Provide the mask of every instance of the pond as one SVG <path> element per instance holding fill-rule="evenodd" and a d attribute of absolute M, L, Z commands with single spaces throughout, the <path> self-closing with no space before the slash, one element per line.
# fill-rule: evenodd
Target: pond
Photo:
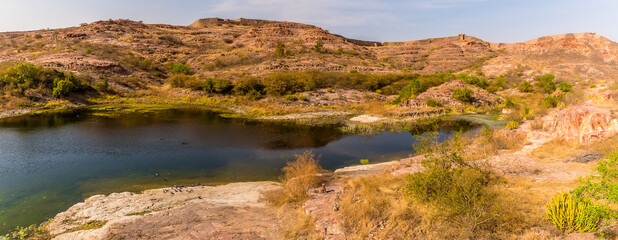
<path fill-rule="evenodd" d="M 60 212 L 92 195 L 126 191 L 137 191 L 179 184 L 189 185 L 194 183 L 213 184 L 247 181 L 277 180 L 281 168 L 297 154 L 306 151 L 311 151 L 318 156 L 323 167 L 331 170 L 359 163 L 359 159 L 368 159 L 372 163 L 388 161 L 406 157 L 414 153 L 412 145 L 421 131 L 407 132 L 385 132 L 369 135 L 348 134 L 338 130 L 342 125 L 332 124 L 316 126 L 221 117 L 217 112 L 200 109 L 173 109 L 144 113 L 126 113 L 116 116 L 107 116 L 84 110 L 0 119 L 0 235 L 18 227 L 42 222 Z M 478 129 L 480 125 L 464 120 L 455 120 L 455 124 L 445 124 L 439 132 L 442 141 L 459 130 L 466 131 Z"/>

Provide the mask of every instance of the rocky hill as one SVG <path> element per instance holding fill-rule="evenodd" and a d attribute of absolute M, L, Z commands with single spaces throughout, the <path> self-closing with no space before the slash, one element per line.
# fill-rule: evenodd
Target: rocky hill
<path fill-rule="evenodd" d="M 124 94 L 164 85 L 171 74 L 168 63 L 186 63 L 197 78 L 214 77 L 226 78 L 234 81 L 243 76 L 263 76 L 278 72 L 288 72 L 312 70 L 331 72 L 392 73 L 414 73 L 429 74 L 437 72 L 461 72 L 493 78 L 500 76 L 510 76 L 510 85 L 524 79 L 529 80 L 546 73 L 552 73 L 561 81 L 597 80 L 602 82 L 615 81 L 612 77 L 618 75 L 618 44 L 594 33 L 565 34 L 540 38 L 521 43 L 509 44 L 492 43 L 467 35 L 402 42 L 388 42 L 384 43 L 351 39 L 331 33 L 318 27 L 306 24 L 252 19 L 230 19 L 209 18 L 198 20 L 188 26 L 177 26 L 161 24 L 148 24 L 124 19 L 99 21 L 70 28 L 0 33 L 0 67 L 4 68 L 17 61 L 24 61 L 60 70 L 73 72 L 92 85 L 108 80 L 113 92 Z"/>

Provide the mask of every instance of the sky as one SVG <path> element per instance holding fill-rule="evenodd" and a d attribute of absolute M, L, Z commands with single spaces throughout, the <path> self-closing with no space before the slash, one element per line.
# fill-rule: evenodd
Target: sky
<path fill-rule="evenodd" d="M 176 25 L 188 25 L 200 18 L 216 17 L 234 19 L 242 17 L 260 19 L 297 22 L 315 25 L 336 34 L 352 38 L 385 42 L 390 41 L 404 41 L 438 37 L 454 36 L 461 33 L 477 37 L 492 42 L 520 42 L 548 35 L 577 32 L 595 32 L 614 41 L 618 40 L 618 1 L 614 0 L 409 0 L 246 0 L 66 0 L 0 0 L 0 32 L 69 27 L 100 20 L 117 19 L 128 19 L 150 23 L 160 23 Z"/>

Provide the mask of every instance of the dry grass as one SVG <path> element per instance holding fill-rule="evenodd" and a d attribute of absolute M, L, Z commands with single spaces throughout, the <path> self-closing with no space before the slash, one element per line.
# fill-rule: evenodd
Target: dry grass
<path fill-rule="evenodd" d="M 283 187 L 282 189 L 271 191 L 264 194 L 264 198 L 270 203 L 275 206 L 280 206 L 287 203 L 301 203 L 305 201 L 307 197 L 307 192 L 310 188 L 318 186 L 323 180 L 321 175 L 319 174 L 325 172 L 320 166 L 314 154 L 310 152 L 306 152 L 302 154 L 296 155 L 296 160 L 288 163 L 283 169 L 284 174 L 280 179 L 282 183 Z"/>
<path fill-rule="evenodd" d="M 557 138 L 548 142 L 541 146 L 533 150 L 530 154 L 530 156 L 541 162 L 545 163 L 560 162 L 578 154 L 583 153 L 586 149 L 581 148 L 579 143 L 576 141 L 569 141 L 559 138 Z"/>
<path fill-rule="evenodd" d="M 350 189 L 345 195 L 340 202 L 341 224 L 349 235 L 349 239 L 407 239 L 417 237 L 421 237 L 421 227 L 422 217 L 420 213 L 415 210 L 410 198 L 405 197 L 402 192 L 401 188 L 405 183 L 404 177 L 398 177 L 387 174 L 355 178 L 349 181 L 348 185 Z"/>
<path fill-rule="evenodd" d="M 293 204 L 286 204 L 281 206 L 277 210 L 277 217 L 279 220 L 283 230 L 283 237 L 286 239 L 321 239 L 315 230 L 314 220 L 303 211 L 303 209 Z"/>
<path fill-rule="evenodd" d="M 501 151 L 505 150 L 516 151 L 521 149 L 526 144 L 526 133 L 511 131 L 505 129 L 499 130 L 495 130 L 487 127 L 481 131 L 481 135 L 472 140 L 472 144 L 467 145 L 465 153 L 469 156 L 467 160 L 477 160 L 496 155 Z"/>
<path fill-rule="evenodd" d="M 360 177 L 350 180 L 345 195 L 340 202 L 341 224 L 346 232 L 348 239 L 498 239 L 553 239 L 563 237 L 562 233 L 556 229 L 545 217 L 544 205 L 555 191 L 566 190 L 573 188 L 573 183 L 562 184 L 550 182 L 539 183 L 525 178 L 498 178 L 492 188 L 496 195 L 495 204 L 488 210 L 493 216 L 485 226 L 475 231 L 473 235 L 460 223 L 444 214 L 440 206 L 419 202 L 403 193 L 401 189 L 407 183 L 402 176 L 395 176 L 387 174 Z"/>
<path fill-rule="evenodd" d="M 611 153 L 612 152 L 618 151 L 618 134 L 614 134 L 614 135 L 592 143 L 588 146 L 586 146 L 588 149 L 597 151 L 603 154 L 607 155 Z"/>

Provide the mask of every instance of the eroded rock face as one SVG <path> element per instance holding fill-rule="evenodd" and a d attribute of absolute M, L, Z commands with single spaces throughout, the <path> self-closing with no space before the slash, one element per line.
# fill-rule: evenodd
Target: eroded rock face
<path fill-rule="evenodd" d="M 589 106 L 577 106 L 550 113 L 548 116 L 543 118 L 543 129 L 551 133 L 556 138 L 563 138 L 567 140 L 575 140 L 581 143 L 588 143 L 599 139 L 608 136 L 618 133 L 618 119 L 616 110 L 612 109 Z"/>
<path fill-rule="evenodd" d="M 476 107 L 485 106 L 487 105 L 492 106 L 499 103 L 504 99 L 497 95 L 486 91 L 480 88 L 467 84 L 460 80 L 455 80 L 441 85 L 436 88 L 432 88 L 423 93 L 419 94 L 416 98 L 406 100 L 400 105 L 406 107 L 428 107 L 426 100 L 431 99 L 438 101 L 444 106 L 461 106 L 466 105 L 452 96 L 455 89 L 465 87 L 471 89 L 474 93 L 472 96 L 472 100 L 471 104 Z"/>

